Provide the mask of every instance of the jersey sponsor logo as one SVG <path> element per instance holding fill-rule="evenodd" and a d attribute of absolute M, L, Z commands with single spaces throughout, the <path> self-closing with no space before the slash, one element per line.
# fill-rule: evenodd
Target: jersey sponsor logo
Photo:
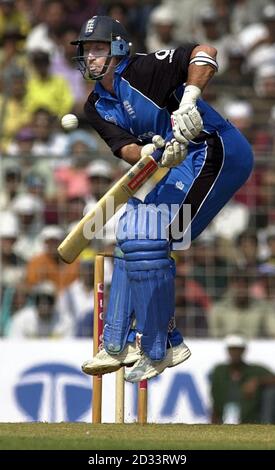
<path fill-rule="evenodd" d="M 133 118 L 137 117 L 136 116 L 136 114 L 132 106 L 128 100 L 124 100 L 123 103 L 123 105 L 128 114 Z"/>
<path fill-rule="evenodd" d="M 113 123 L 117 125 L 117 121 L 115 117 L 111 115 L 108 115 L 108 114 L 104 116 L 104 119 L 109 122 Z"/>
<path fill-rule="evenodd" d="M 172 61 L 175 50 L 176 49 L 171 49 L 173 50 L 160 50 L 155 53 L 155 57 L 159 60 L 165 60 L 168 56 L 169 58 L 169 63 L 173 62 Z"/>

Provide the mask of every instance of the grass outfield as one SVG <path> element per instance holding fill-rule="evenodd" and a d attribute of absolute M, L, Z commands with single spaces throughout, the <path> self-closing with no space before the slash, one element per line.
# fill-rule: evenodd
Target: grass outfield
<path fill-rule="evenodd" d="M 31 450 L 75 450 L 84 449 L 91 450 L 95 449 L 100 450 L 122 450 L 126 449 L 135 450 L 155 449 L 160 450 L 190 450 L 194 449 L 207 450 L 213 449 L 248 450 L 275 450 L 275 425 L 225 425 L 219 426 L 211 425 L 161 424 L 148 424 L 143 426 L 136 424 L 107 424 L 95 425 L 83 423 L 62 423 L 58 424 L 36 423 L 16 423 L 8 424 L 0 423 L 0 450 L 20 449 Z"/>

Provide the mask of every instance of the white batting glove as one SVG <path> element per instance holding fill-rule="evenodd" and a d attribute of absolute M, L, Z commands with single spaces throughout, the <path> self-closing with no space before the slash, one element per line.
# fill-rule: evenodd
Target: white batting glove
<path fill-rule="evenodd" d="M 203 122 L 200 114 L 196 106 L 196 101 L 199 97 L 201 93 L 200 89 L 193 85 L 188 85 L 185 89 L 184 94 L 180 103 L 179 109 L 173 112 L 171 116 L 171 120 L 173 133 L 177 141 L 183 144 L 187 144 L 189 140 L 194 139 L 201 131 L 203 127 Z"/>
<path fill-rule="evenodd" d="M 155 135 L 152 139 L 152 143 L 147 144 L 142 147 L 141 152 L 141 157 L 147 156 L 151 156 L 153 152 L 157 149 L 164 147 L 165 143 L 164 139 L 159 135 Z"/>
<path fill-rule="evenodd" d="M 174 139 L 170 140 L 172 141 L 166 143 L 165 148 L 163 155 L 161 159 L 160 166 L 171 168 L 179 165 L 186 157 L 188 151 L 187 146 L 187 145 L 180 143 Z"/>

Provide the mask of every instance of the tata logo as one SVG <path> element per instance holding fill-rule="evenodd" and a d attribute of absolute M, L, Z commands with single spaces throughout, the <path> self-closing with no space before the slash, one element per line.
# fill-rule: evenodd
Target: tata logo
<path fill-rule="evenodd" d="M 87 412 L 91 405 L 91 382 L 89 378 L 85 376 L 76 368 L 59 363 L 46 363 L 30 368 L 24 371 L 21 376 L 18 385 L 15 386 L 15 393 L 16 399 L 20 407 L 29 419 L 35 421 L 59 422 L 64 421 L 76 421 L 81 420 L 82 416 Z"/>
<path fill-rule="evenodd" d="M 160 418 L 173 420 L 173 416 L 181 413 L 182 399 L 188 400 L 187 401 L 189 409 L 193 416 L 196 420 L 201 419 L 204 423 L 209 414 L 207 406 L 204 402 L 203 397 L 194 377 L 190 373 L 184 372 L 175 374 L 169 384 L 166 394 L 162 394 L 161 407 L 159 411 Z M 135 387 L 133 405 L 133 413 L 137 415 L 138 392 L 138 388 Z M 150 386 L 156 383 L 158 383 L 157 389 L 161 389 L 161 381 L 165 379 L 160 375 L 150 380 Z"/>

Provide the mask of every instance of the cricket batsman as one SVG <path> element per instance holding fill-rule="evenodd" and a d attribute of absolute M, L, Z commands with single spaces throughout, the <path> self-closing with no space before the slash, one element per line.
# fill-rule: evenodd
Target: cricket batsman
<path fill-rule="evenodd" d="M 249 143 L 235 127 L 203 100 L 202 92 L 218 68 L 215 48 L 209 45 L 188 43 L 171 50 L 161 50 L 154 53 L 130 55 L 130 39 L 127 31 L 118 21 L 106 16 L 94 16 L 86 21 L 77 40 L 72 43 L 76 45 L 76 58 L 79 68 L 85 79 L 95 81 L 95 87 L 85 103 L 85 111 L 88 121 L 110 148 L 115 156 L 134 165 L 143 155 L 150 155 L 158 147 L 163 146 L 161 165 L 170 168 L 168 172 L 145 197 L 144 202 L 134 197 L 129 200 L 125 214 L 121 217 L 117 231 L 117 244 L 109 302 L 105 318 L 104 331 L 104 348 L 93 358 L 82 365 L 83 372 L 93 375 L 112 372 L 126 365 L 125 380 L 133 382 L 149 379 L 186 360 L 191 354 L 175 324 L 174 313 L 174 285 L 176 269 L 171 254 L 175 241 L 173 237 L 173 224 L 182 222 L 186 205 L 192 208 L 189 227 L 192 241 L 203 231 L 221 209 L 249 177 L 253 164 L 253 156 Z M 168 217 L 154 217 L 162 206 L 168 207 Z M 163 231 L 163 219 L 169 220 L 169 226 Z M 169 210 L 171 206 L 179 208 L 175 213 Z M 167 141 L 167 136 L 172 132 L 173 138 Z M 147 221 L 156 220 L 154 225 Z M 182 239 L 187 235 L 183 230 Z"/>

